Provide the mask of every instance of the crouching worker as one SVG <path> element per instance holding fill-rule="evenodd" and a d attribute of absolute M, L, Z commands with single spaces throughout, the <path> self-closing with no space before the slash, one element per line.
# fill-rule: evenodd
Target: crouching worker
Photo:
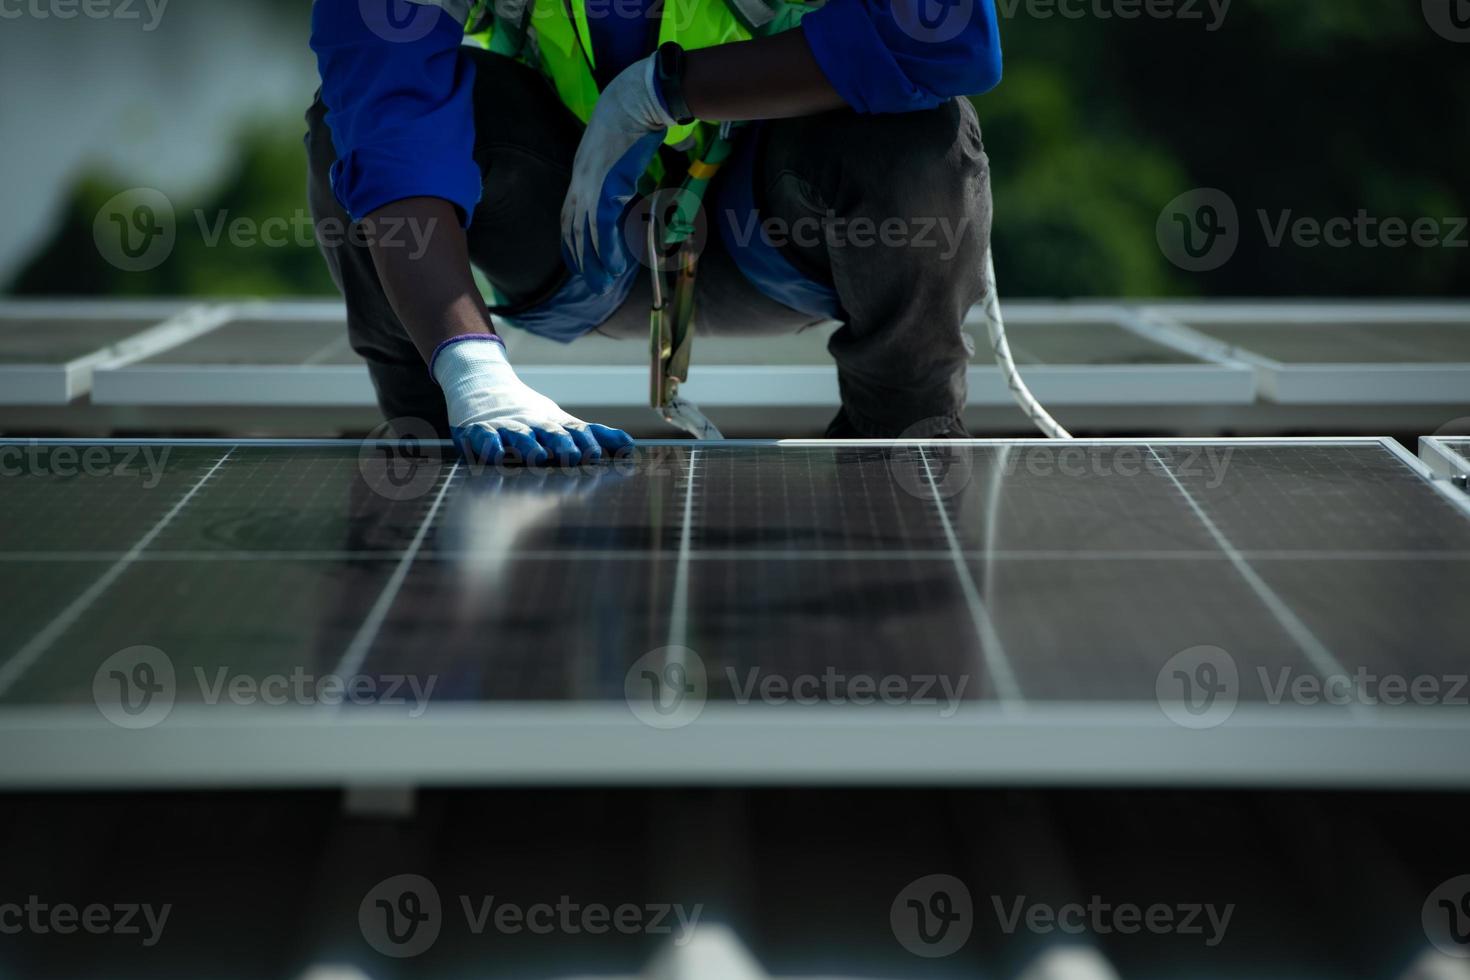
<path fill-rule="evenodd" d="M 706 157 L 726 123 L 728 157 L 707 185 L 696 290 L 701 335 L 791 332 L 836 318 L 841 325 L 828 344 L 839 373 L 841 405 L 827 432 L 830 437 L 959 436 L 970 345 L 960 327 L 981 293 L 990 226 L 989 174 L 976 114 L 968 98 L 998 83 L 1001 63 L 993 0 L 830 0 L 824 5 L 763 0 L 314 0 L 312 38 L 323 84 L 309 115 L 310 201 L 316 222 L 357 222 L 354 235 L 322 237 L 322 251 L 347 304 L 351 344 L 367 361 L 384 416 L 423 418 L 483 459 L 516 458 L 529 464 L 589 462 L 632 443 L 626 433 L 572 416 L 518 379 L 490 317 L 568 343 L 590 332 L 647 338 L 650 286 L 628 215 L 648 191 L 712 172 Z M 471 266 L 492 284 L 498 305 L 486 308 Z"/>

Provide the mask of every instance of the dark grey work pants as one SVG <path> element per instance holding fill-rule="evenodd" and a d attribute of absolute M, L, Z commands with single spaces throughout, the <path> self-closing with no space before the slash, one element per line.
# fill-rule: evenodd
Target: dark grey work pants
<path fill-rule="evenodd" d="M 976 114 L 967 100 L 953 100 L 928 111 L 866 116 L 847 110 L 761 125 L 754 169 L 756 211 L 789 262 L 812 279 L 834 287 L 845 315 L 828 346 L 838 368 L 842 407 L 829 430 L 832 437 L 961 435 L 959 417 L 966 399 L 965 368 L 972 351 L 960 328 L 967 310 L 981 298 L 992 214 L 988 167 Z M 468 233 L 471 259 L 504 296 L 525 304 L 554 293 L 566 275 L 559 248 L 559 216 L 582 127 L 536 71 L 497 55 L 465 49 L 476 61 L 476 155 L 485 186 Z M 423 418 L 447 431 L 443 399 L 384 294 L 367 248 L 350 236 L 333 236 L 321 251 L 346 302 L 351 345 L 367 361 L 385 418 Z M 755 335 L 797 331 L 821 321 L 769 299 L 745 279 L 712 227 L 700 262 L 697 323 L 701 335 Z M 310 203 L 316 222 L 348 220 L 329 187 L 329 170 L 336 157 L 320 99 L 307 111 Z M 601 329 L 606 334 L 647 340 L 648 277 L 641 274 L 632 296 Z"/>

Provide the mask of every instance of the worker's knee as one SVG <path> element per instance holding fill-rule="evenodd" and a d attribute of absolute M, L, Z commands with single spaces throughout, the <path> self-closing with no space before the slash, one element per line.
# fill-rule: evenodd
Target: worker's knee
<path fill-rule="evenodd" d="M 970 204 L 982 186 L 988 194 L 988 163 L 974 106 L 967 99 L 953 99 L 930 109 L 894 114 L 862 114 L 845 110 L 816 117 L 800 126 L 784 126 L 771 136 L 777 169 L 767 175 L 776 179 L 784 173 L 799 174 L 838 209 L 857 200 L 907 202 L 932 210 Z"/>
<path fill-rule="evenodd" d="M 951 262 L 979 263 L 989 240 L 991 217 L 989 171 L 975 110 L 968 100 L 954 99 L 928 110 L 899 114 L 830 113 L 811 120 L 807 126 L 773 128 L 765 158 L 764 203 L 776 217 L 819 221 L 828 229 L 828 250 L 852 238 L 856 243 L 880 246 L 888 261 L 908 255 L 928 268 L 941 269 Z"/>
<path fill-rule="evenodd" d="M 843 168 L 850 198 L 864 200 L 869 211 L 889 212 L 896 218 L 920 221 L 944 219 L 955 223 L 955 232 L 968 235 L 988 235 L 990 204 L 989 171 L 975 110 L 968 100 L 954 99 L 932 109 L 903 114 L 858 116 L 851 122 L 863 130 L 862 149 Z"/>

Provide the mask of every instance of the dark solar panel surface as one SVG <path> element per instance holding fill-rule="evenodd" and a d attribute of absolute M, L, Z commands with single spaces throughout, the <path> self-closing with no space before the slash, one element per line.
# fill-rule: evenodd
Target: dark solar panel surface
<path fill-rule="evenodd" d="M 22 473 L 0 479 L 0 587 L 12 606 L 0 667 L 22 655 L 28 665 L 0 685 L 0 701 L 87 702 L 98 665 L 120 649 L 143 644 L 165 651 L 181 673 L 180 698 L 202 697 L 193 678 L 292 672 L 433 675 L 438 699 L 622 699 L 628 668 L 648 652 L 677 645 L 694 650 L 708 672 L 711 697 L 739 699 L 753 680 L 832 676 L 839 690 L 861 678 L 935 679 L 972 698 L 1152 700 L 1159 669 L 1177 652 L 1203 644 L 1223 648 L 1241 665 L 1241 696 L 1259 700 L 1279 672 L 1392 671 L 1411 675 L 1463 669 L 1463 635 L 1451 620 L 1470 588 L 1470 518 L 1414 471 L 1378 444 L 1219 444 L 1209 445 L 1061 445 L 997 447 L 647 446 L 634 459 L 579 473 L 486 470 L 432 457 L 395 463 L 396 480 L 384 479 L 382 446 L 93 446 L 88 469 L 86 447 L 26 446 Z M 61 617 L 66 626 L 39 648 L 34 639 Z"/>
<path fill-rule="evenodd" d="M 1325 325 L 1281 323 L 1189 323 L 1193 328 L 1219 340 L 1283 363 L 1470 363 L 1470 323 L 1430 323 L 1409 321 Z"/>
<path fill-rule="evenodd" d="M 1155 364 L 1194 364 L 1202 361 L 1106 320 L 1063 322 L 1039 322 L 1017 319 L 1006 326 L 1013 353 L 1019 363 L 1060 365 L 1081 364 L 1118 365 Z M 696 356 L 698 363 L 707 365 L 828 366 L 832 360 L 825 347 L 830 328 L 816 327 L 791 335 L 761 337 L 760 344 L 751 344 L 748 338 L 699 337 Z M 552 362 L 561 365 L 646 365 L 646 345 L 636 340 L 618 340 L 595 333 L 569 347 L 511 331 L 508 336 L 512 359 L 520 363 Z M 979 350 L 986 350 L 985 329 L 967 329 Z"/>
<path fill-rule="evenodd" d="M 332 322 L 239 319 L 231 321 L 207 333 L 145 359 L 144 364 L 187 364 L 233 366 L 264 365 L 355 365 L 363 363 L 348 344 L 345 324 Z"/>
<path fill-rule="evenodd" d="M 1007 324 L 1007 334 L 1013 354 L 1018 363 L 1063 365 L 1074 364 L 1188 364 L 1203 363 L 1200 359 L 1149 339 L 1114 323 L 1098 320 L 1054 323 L 1014 322 Z M 978 339 L 984 340 L 982 330 Z"/>
<path fill-rule="evenodd" d="M 121 342 L 162 321 L 162 316 L 151 318 L 129 318 L 104 320 L 86 319 L 28 318 L 0 317 L 0 364 L 21 365 L 40 365 L 63 364 Z"/>

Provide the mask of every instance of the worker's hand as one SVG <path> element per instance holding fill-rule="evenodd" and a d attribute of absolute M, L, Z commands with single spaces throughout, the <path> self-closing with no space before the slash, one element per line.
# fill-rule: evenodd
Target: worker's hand
<path fill-rule="evenodd" d="M 617 76 L 601 94 L 576 152 L 570 186 L 561 214 L 563 251 L 569 268 L 589 279 L 595 291 L 605 290 L 625 272 L 629 260 L 620 227 L 623 212 L 636 193 L 637 183 L 669 128 L 677 124 L 660 100 L 653 56 L 635 62 Z"/>
<path fill-rule="evenodd" d="M 430 367 L 445 396 L 452 433 L 461 450 L 476 459 L 492 463 L 514 455 L 527 465 L 591 463 L 634 444 L 632 438 L 620 430 L 585 422 L 563 411 L 554 402 L 528 387 L 517 377 L 506 357 L 502 342 L 487 335 L 457 339 L 439 348 Z"/>

